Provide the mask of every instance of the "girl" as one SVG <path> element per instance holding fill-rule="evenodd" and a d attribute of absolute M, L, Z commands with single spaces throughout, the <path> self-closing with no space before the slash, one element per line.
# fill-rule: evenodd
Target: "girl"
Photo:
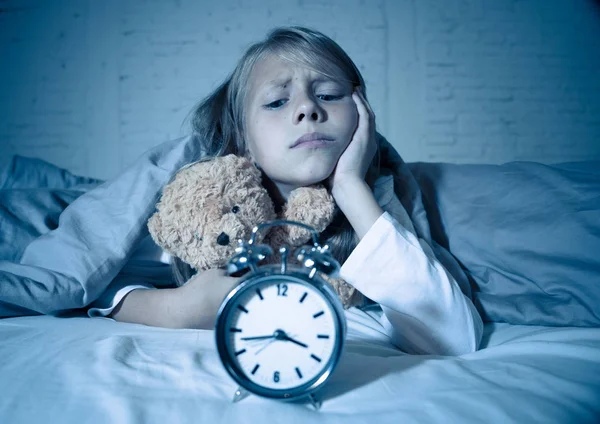
<path fill-rule="evenodd" d="M 342 265 L 341 276 L 382 308 L 377 318 L 397 347 L 412 353 L 460 354 L 476 350 L 481 337 L 482 322 L 469 298 L 463 294 L 456 280 L 437 259 L 428 243 L 418 236 L 408 215 L 396 198 L 389 200 L 394 188 L 389 186 L 378 199 L 373 192 L 379 181 L 391 182 L 382 178 L 379 153 L 380 142 L 375 130 L 375 117 L 367 101 L 363 78 L 351 59 L 333 40 L 318 32 L 304 28 L 277 28 L 263 41 L 250 47 L 228 79 L 193 111 L 192 123 L 196 138 L 200 141 L 205 155 L 216 156 L 232 153 L 250 157 L 264 173 L 266 186 L 276 203 L 281 205 L 294 188 L 325 181 L 339 209 L 338 216 L 322 236 Z M 89 310 L 90 315 L 108 315 L 117 320 L 164 327 L 213 328 L 218 305 L 238 281 L 217 268 L 200 273 L 179 287 L 154 290 L 147 284 L 124 284 L 108 290 Z M 176 261 L 176 276 L 185 281 L 191 272 Z"/>

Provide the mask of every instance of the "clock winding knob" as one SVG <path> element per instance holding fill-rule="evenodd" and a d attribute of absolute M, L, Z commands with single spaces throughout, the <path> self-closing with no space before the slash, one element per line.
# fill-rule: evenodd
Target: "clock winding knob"
<path fill-rule="evenodd" d="M 239 239 L 239 245 L 235 251 L 235 255 L 228 261 L 226 269 L 228 274 L 232 275 L 249 268 L 255 270 L 260 262 L 273 253 L 273 250 L 268 245 L 256 245 Z"/>
<path fill-rule="evenodd" d="M 339 263 L 331 254 L 329 250 L 329 246 L 326 245 L 322 247 L 316 243 L 314 246 L 303 246 L 296 250 L 295 254 L 297 259 L 304 267 L 318 271 L 330 276 L 335 277 L 339 271 L 340 267 Z"/>

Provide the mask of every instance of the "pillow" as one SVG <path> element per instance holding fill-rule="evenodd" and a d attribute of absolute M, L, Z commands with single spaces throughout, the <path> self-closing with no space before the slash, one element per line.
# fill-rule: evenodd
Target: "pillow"
<path fill-rule="evenodd" d="M 452 253 L 460 262 L 471 279 L 474 301 L 484 320 L 533 325 L 594 327 L 600 324 L 600 161 L 550 165 L 528 162 L 515 162 L 502 165 L 457 165 L 437 163 L 413 163 L 409 165 L 421 188 L 433 238 Z"/>
<path fill-rule="evenodd" d="M 84 192 L 83 190 L 65 189 L 51 189 L 42 188 L 38 189 L 6 189 L 0 190 L 0 226 L 2 230 L 0 248 L 0 260 L 19 262 L 24 251 L 28 244 L 40 236 L 58 227 L 59 217 L 66 207 Z"/>
<path fill-rule="evenodd" d="M 81 185 L 88 185 L 93 186 L 101 183 L 102 181 L 96 179 L 78 176 L 73 174 L 66 170 L 58 167 L 40 159 L 25 157 L 18 155 L 14 155 L 4 166 L 0 167 L 0 189 L 46 188 L 69 188 Z"/>
<path fill-rule="evenodd" d="M 99 180 L 78 176 L 47 162 L 43 160 L 16 155 L 9 158 L 0 169 L 0 227 L 2 231 L 0 247 L 0 259 L 15 262 L 19 261 L 24 250 L 29 243 L 41 235 L 55 229 L 58 225 L 59 216 L 68 205 L 87 190 L 102 182 Z"/>

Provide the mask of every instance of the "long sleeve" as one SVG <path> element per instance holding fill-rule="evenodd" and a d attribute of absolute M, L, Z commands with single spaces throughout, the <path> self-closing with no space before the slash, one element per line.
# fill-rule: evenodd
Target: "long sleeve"
<path fill-rule="evenodd" d="M 89 317 L 103 317 L 108 316 L 127 294 L 136 289 L 152 289 L 169 287 L 173 286 L 172 276 L 170 264 L 170 256 L 159 247 L 153 240 L 149 234 L 138 245 L 127 263 L 99 298 L 92 302 L 87 312 Z"/>
<path fill-rule="evenodd" d="M 341 276 L 366 296 L 380 305 L 383 312 L 381 322 L 394 345 L 408 353 L 426 354 L 459 355 L 477 350 L 482 334 L 483 326 L 481 318 L 469 298 L 463 294 L 457 282 L 436 258 L 430 246 L 423 240 L 417 238 L 386 211 L 370 229 L 341 268 Z"/>

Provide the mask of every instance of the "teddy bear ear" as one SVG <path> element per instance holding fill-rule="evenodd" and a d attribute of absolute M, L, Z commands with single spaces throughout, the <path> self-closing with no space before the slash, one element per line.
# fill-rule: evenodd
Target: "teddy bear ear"
<path fill-rule="evenodd" d="M 242 156 L 237 156 L 232 154 L 228 155 L 236 168 L 242 170 L 250 175 L 258 182 L 260 182 L 262 177 L 261 171 L 258 168 L 251 160 L 246 157 Z"/>

